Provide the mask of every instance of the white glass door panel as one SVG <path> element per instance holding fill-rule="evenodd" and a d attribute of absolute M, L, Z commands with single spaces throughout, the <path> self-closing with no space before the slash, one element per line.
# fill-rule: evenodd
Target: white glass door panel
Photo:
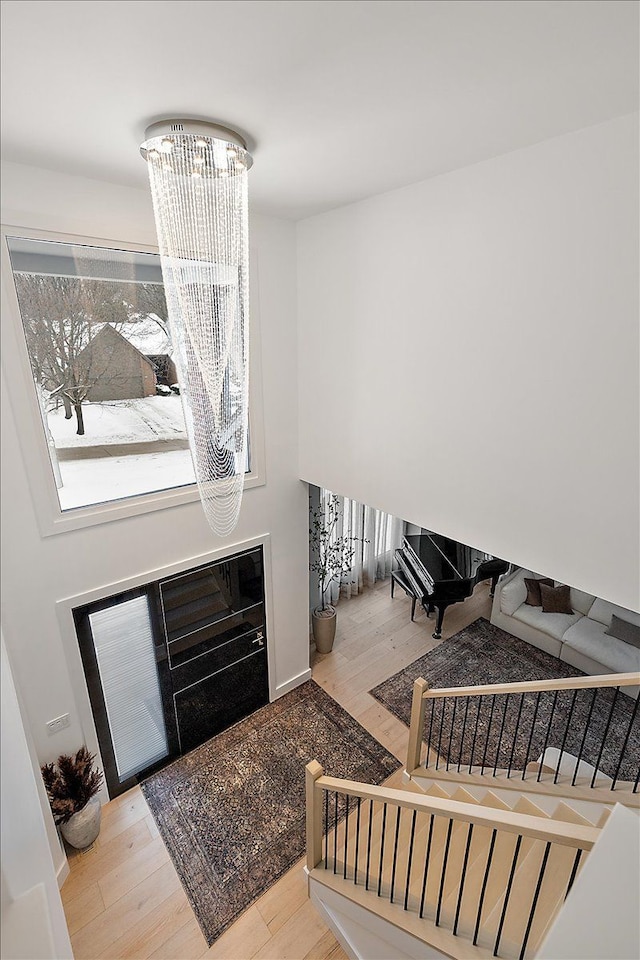
<path fill-rule="evenodd" d="M 119 780 L 123 781 L 157 762 L 168 755 L 169 751 L 154 649 L 152 626 L 147 596 L 140 596 L 88 614 Z"/>

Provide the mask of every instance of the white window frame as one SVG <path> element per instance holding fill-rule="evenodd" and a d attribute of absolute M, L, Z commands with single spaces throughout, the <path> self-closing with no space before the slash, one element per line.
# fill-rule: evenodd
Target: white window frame
<path fill-rule="evenodd" d="M 150 245 L 60 233 L 7 224 L 1 226 L 2 304 L 2 367 L 18 429 L 18 438 L 24 460 L 40 533 L 44 537 L 179 505 L 200 499 L 197 484 L 164 490 L 63 511 L 60 505 L 43 421 L 36 394 L 8 248 L 7 237 L 77 244 L 120 250 L 158 254 L 158 248 Z M 256 250 L 250 250 L 250 372 L 249 429 L 251 471 L 245 475 L 244 491 L 265 485 L 264 426 L 262 415 L 262 381 L 259 312 L 259 276 Z M 17 358 L 17 363 L 7 362 L 7 357 Z"/>

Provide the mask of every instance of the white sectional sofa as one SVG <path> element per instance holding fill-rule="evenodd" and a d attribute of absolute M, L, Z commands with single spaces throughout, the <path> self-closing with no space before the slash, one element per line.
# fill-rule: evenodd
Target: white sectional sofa
<path fill-rule="evenodd" d="M 490 622 L 509 633 L 538 647 L 589 675 L 640 671 L 640 649 L 617 638 L 605 635 L 614 614 L 622 619 L 640 626 L 640 615 L 575 589 L 569 590 L 573 614 L 544 613 L 541 608 L 525 604 L 527 593 L 524 577 L 540 579 L 540 575 L 518 568 L 500 580 L 496 588 Z M 624 689 L 632 696 L 637 696 L 637 687 Z"/>

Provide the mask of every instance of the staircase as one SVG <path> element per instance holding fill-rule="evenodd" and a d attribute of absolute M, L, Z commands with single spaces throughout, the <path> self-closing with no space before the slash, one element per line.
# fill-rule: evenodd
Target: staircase
<path fill-rule="evenodd" d="M 603 776 L 594 766 L 543 739 L 544 751 L 520 770 L 498 765 L 499 744 L 492 755 L 491 776 L 487 776 L 488 765 L 452 763 L 437 756 L 423 707 L 426 686 L 422 680 L 416 684 L 405 785 L 397 790 L 328 777 L 316 761 L 307 766 L 307 869 L 311 896 L 352 956 L 487 958 L 493 956 L 522 959 L 536 956 L 617 803 L 638 807 L 637 781 Z M 474 688 L 463 688 L 458 718 L 469 719 L 464 698 L 477 695 Z M 575 678 L 555 682 L 557 689 L 572 691 Z M 428 745 L 424 764 L 414 762 L 421 755 L 423 735 Z M 359 935 L 349 937 L 347 930 L 349 916 Z M 614 678 L 599 678 L 600 686 L 609 687 Z M 640 682 L 639 675 L 627 675 L 629 684 Z M 510 691 L 500 688 L 503 700 Z M 357 939 L 368 946 L 357 949 Z"/>

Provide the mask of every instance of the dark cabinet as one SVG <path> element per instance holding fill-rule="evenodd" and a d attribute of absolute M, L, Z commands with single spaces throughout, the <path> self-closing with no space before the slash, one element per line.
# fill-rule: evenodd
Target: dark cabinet
<path fill-rule="evenodd" d="M 185 753 L 266 703 L 269 699 L 264 596 L 263 548 L 258 548 L 158 583 L 159 598 L 166 643 L 172 699 L 180 752 Z"/>

